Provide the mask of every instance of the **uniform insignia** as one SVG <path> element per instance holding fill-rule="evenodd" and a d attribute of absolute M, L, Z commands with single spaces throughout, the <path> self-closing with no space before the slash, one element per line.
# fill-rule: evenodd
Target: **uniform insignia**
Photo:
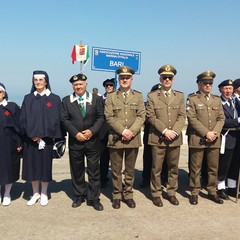
<path fill-rule="evenodd" d="M 86 79 L 84 75 L 83 74 L 82 79 Z"/>
<path fill-rule="evenodd" d="M 127 68 L 125 66 L 123 69 L 124 74 L 125 73 L 127 72 Z"/>
<path fill-rule="evenodd" d="M 201 107 L 204 105 L 200 103 L 199 102 L 198 106 Z"/>
<path fill-rule="evenodd" d="M 167 72 L 171 70 L 169 69 L 171 69 L 169 65 L 167 65 L 165 69 L 166 72 L 167 70 Z"/>
<path fill-rule="evenodd" d="M 73 80 L 75 81 L 79 78 L 76 76 L 77 75 L 73 76 Z"/>
<path fill-rule="evenodd" d="M 131 103 L 130 106 L 138 106 L 138 104 L 136 103 Z"/>

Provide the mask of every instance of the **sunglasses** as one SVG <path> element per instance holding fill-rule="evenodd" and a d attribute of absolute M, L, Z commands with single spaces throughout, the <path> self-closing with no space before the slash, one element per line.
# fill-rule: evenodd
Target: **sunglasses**
<path fill-rule="evenodd" d="M 168 80 L 166 79 L 172 80 L 173 78 L 173 76 L 163 76 L 162 79 L 164 80 Z"/>
<path fill-rule="evenodd" d="M 206 85 L 204 86 L 209 85 L 213 85 L 213 82 L 202 82 L 202 85 Z"/>
<path fill-rule="evenodd" d="M 125 80 L 124 79 L 128 80 L 132 77 L 131 76 L 125 75 L 121 76 L 119 76 L 120 81 L 121 80 Z"/>
<path fill-rule="evenodd" d="M 105 84 L 105 87 L 110 87 L 108 86 L 112 87 L 115 85 L 112 84 Z"/>

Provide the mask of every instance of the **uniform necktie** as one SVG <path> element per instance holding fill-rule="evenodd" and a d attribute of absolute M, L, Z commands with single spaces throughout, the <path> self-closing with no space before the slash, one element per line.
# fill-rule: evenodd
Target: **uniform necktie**
<path fill-rule="evenodd" d="M 127 102 L 128 93 L 124 92 L 125 103 L 126 102 Z"/>
<path fill-rule="evenodd" d="M 79 99 L 80 103 L 80 107 L 83 119 L 85 117 L 86 113 L 85 107 L 84 104 L 84 98 L 80 97 Z"/>
<path fill-rule="evenodd" d="M 205 95 L 206 100 L 209 101 L 209 95 Z"/>
<path fill-rule="evenodd" d="M 165 91 L 165 95 L 167 98 L 170 97 L 170 93 L 166 92 Z"/>
<path fill-rule="evenodd" d="M 231 110 L 234 110 L 233 105 L 232 99 L 228 99 L 229 105 Z"/>

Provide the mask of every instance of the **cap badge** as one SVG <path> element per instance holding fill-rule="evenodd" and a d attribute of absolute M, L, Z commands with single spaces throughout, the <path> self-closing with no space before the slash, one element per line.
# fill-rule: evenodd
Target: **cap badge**
<path fill-rule="evenodd" d="M 229 84 L 232 84 L 233 83 L 232 80 L 229 80 Z"/>
<path fill-rule="evenodd" d="M 166 66 L 165 71 L 170 71 L 170 66 L 168 66 L 170 65 Z"/>
<path fill-rule="evenodd" d="M 79 78 L 76 76 L 77 75 L 73 76 L 73 80 L 75 81 Z"/>
<path fill-rule="evenodd" d="M 125 66 L 123 69 L 124 74 L 125 73 L 127 72 L 127 68 Z"/>
<path fill-rule="evenodd" d="M 82 79 L 86 79 L 86 78 L 83 74 Z"/>

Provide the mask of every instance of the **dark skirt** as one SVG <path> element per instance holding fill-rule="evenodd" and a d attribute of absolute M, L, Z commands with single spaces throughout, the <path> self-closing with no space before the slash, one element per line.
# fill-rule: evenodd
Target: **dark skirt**
<path fill-rule="evenodd" d="M 24 142 L 23 159 L 22 175 L 22 179 L 28 181 L 39 181 L 48 182 L 52 180 L 52 166 L 53 146 L 53 140 L 49 138 L 43 138 L 46 144 L 44 149 L 40 150 L 38 148 L 38 143 L 32 141 L 31 138 L 27 138 Z"/>
<path fill-rule="evenodd" d="M 13 138 L 11 134 L 7 134 L 3 132 L 1 127 L 0 134 L 0 186 L 6 184 L 13 183 L 19 179 L 20 163 L 20 155 L 17 151 L 17 143 L 15 139 Z"/>

